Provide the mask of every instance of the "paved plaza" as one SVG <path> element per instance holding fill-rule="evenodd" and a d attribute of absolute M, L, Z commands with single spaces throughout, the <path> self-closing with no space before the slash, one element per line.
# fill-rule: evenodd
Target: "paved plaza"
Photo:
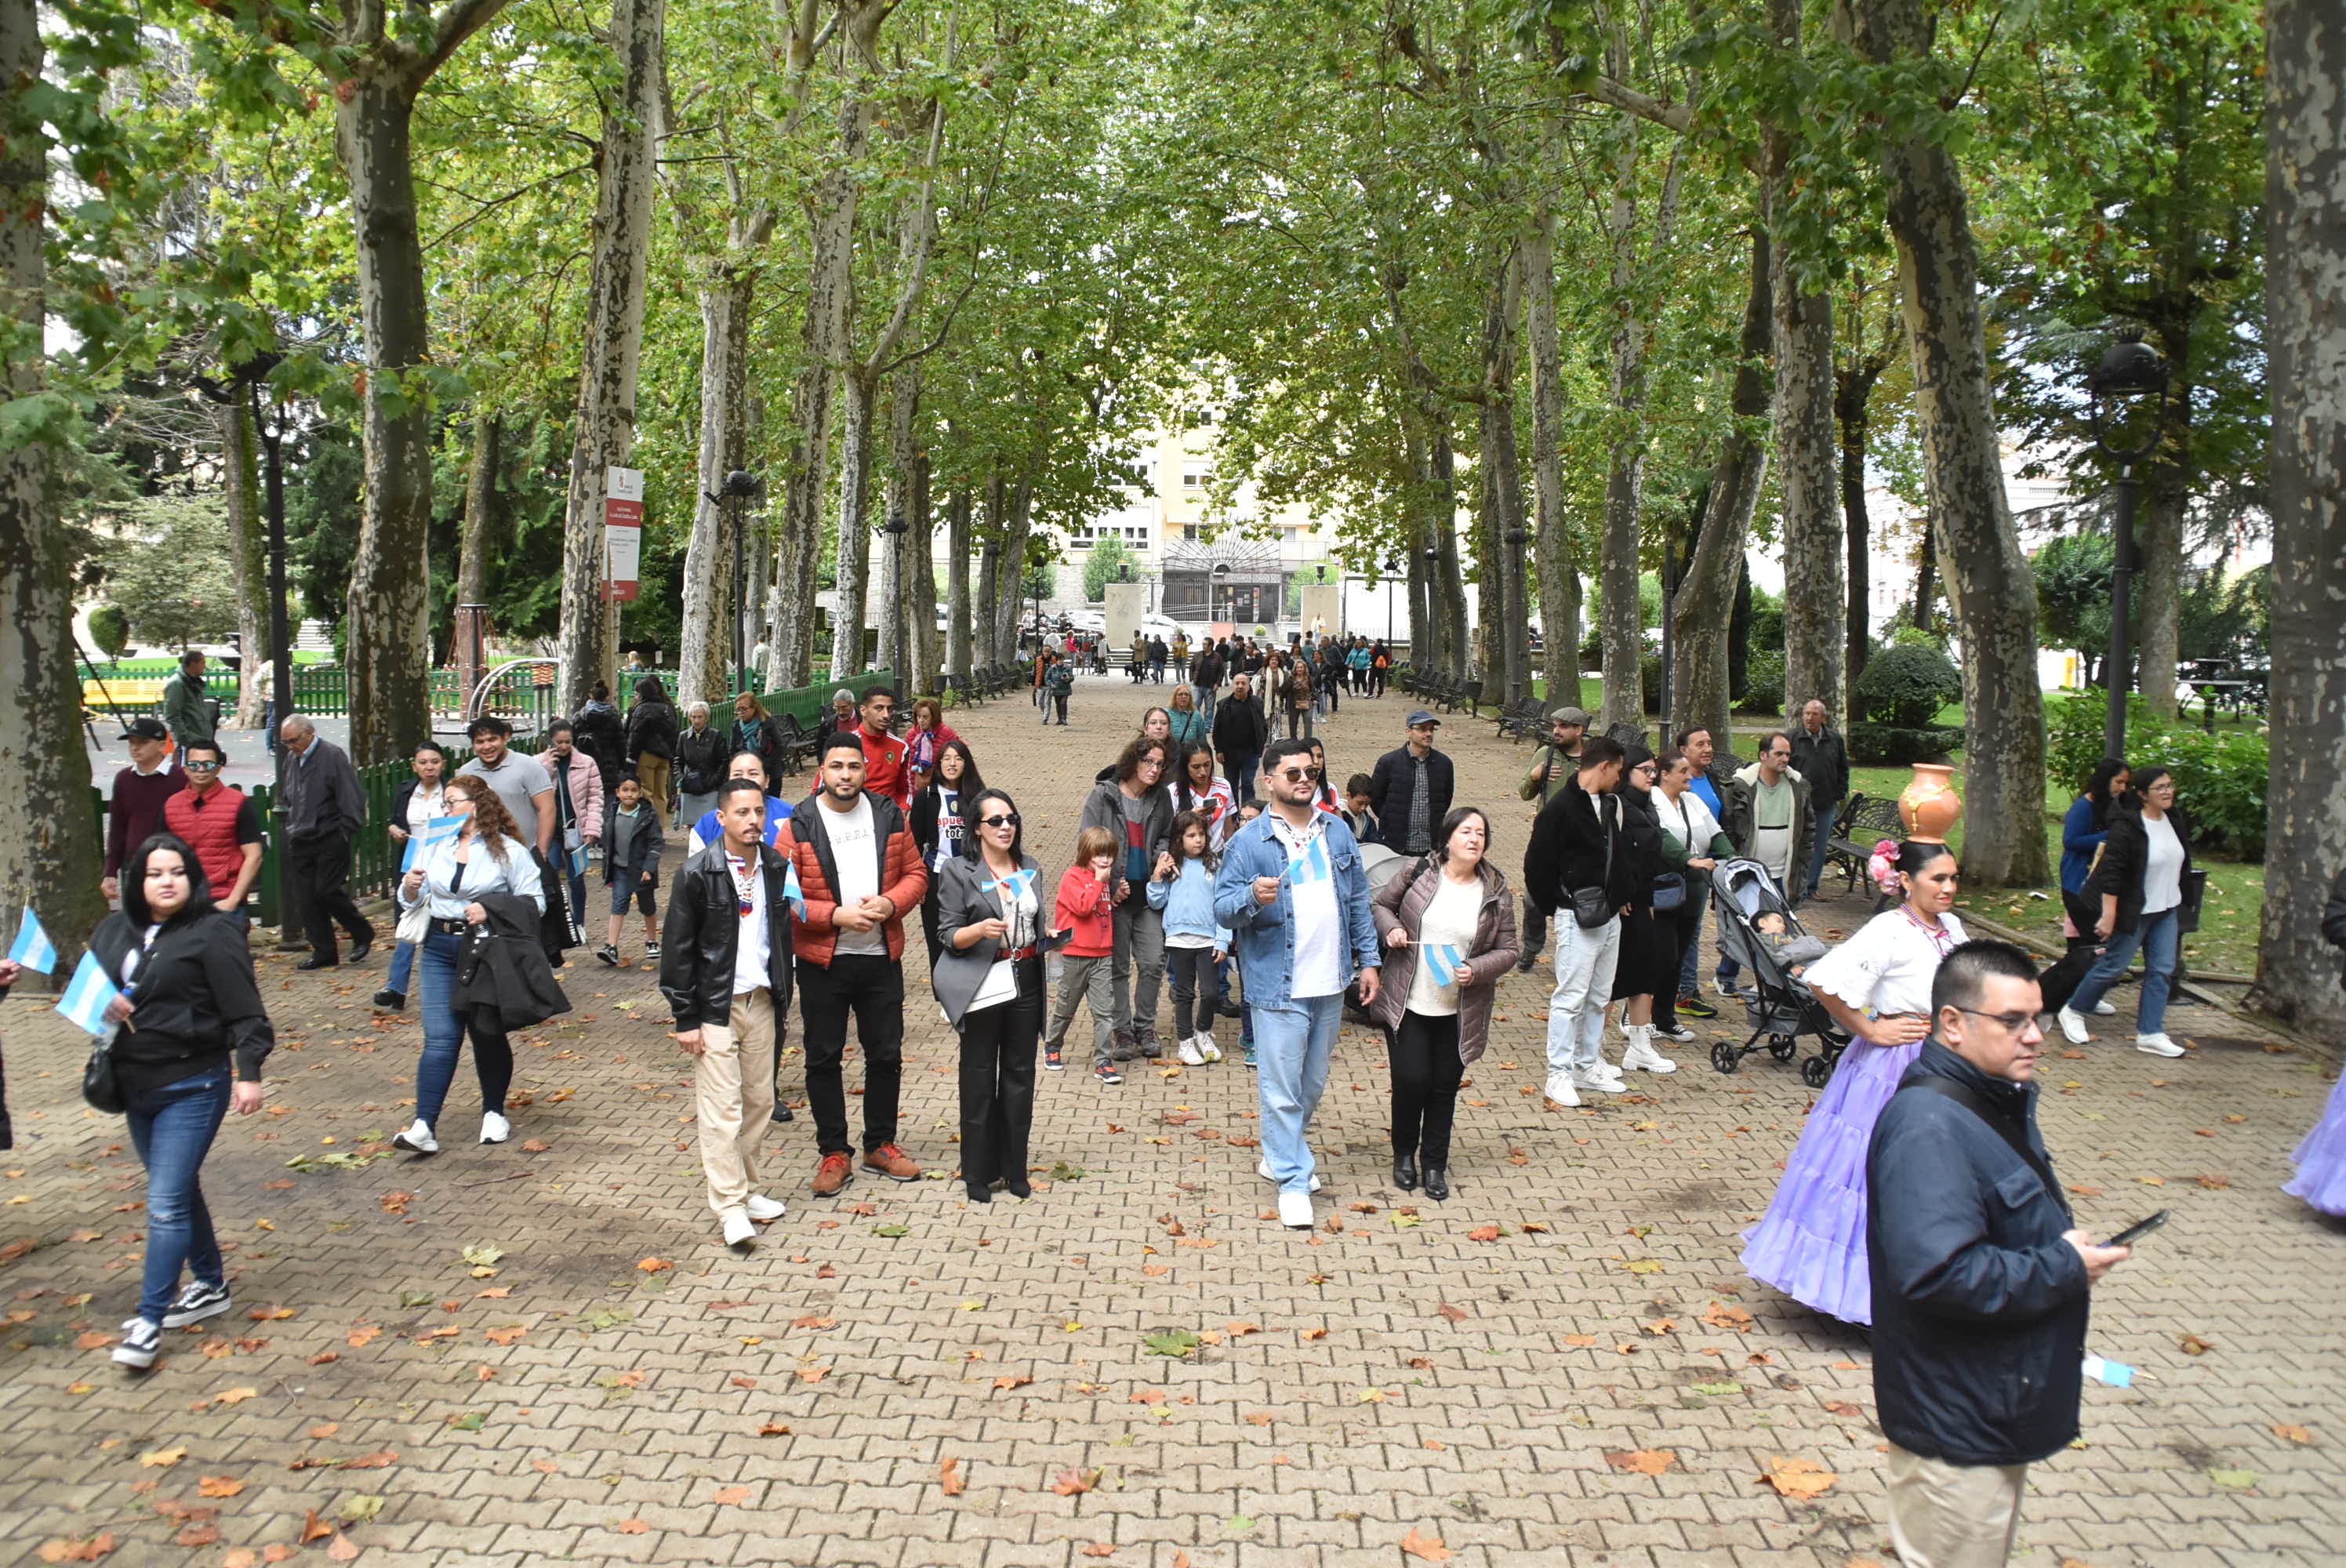
<path fill-rule="evenodd" d="M 1540 1109 L 1547 966 L 1503 983 L 1491 1047 L 1464 1089 L 1448 1204 L 1391 1190 L 1382 1038 L 1347 1026 L 1315 1136 L 1329 1185 L 1310 1236 L 1270 1223 L 1270 1186 L 1256 1178 L 1254 1085 L 1225 1020 L 1219 1065 L 1148 1070 L 1105 1090 L 1079 1071 L 1039 1074 L 1031 1202 L 965 1203 L 954 1172 L 954 1039 L 929 1001 L 917 937 L 909 946 L 904 1145 L 933 1178 L 902 1186 L 864 1174 L 835 1200 L 813 1200 L 811 1120 L 775 1128 L 770 1188 L 791 1206 L 746 1259 L 724 1250 L 702 1200 L 688 1077 L 648 972 L 571 963 L 572 1015 L 518 1039 L 514 1142 L 474 1145 L 475 1084 L 462 1068 L 434 1159 L 392 1155 L 385 1138 L 409 1119 L 418 1023 L 367 1006 L 385 961 L 312 976 L 264 952 L 260 973 L 280 1033 L 265 1115 L 229 1120 L 205 1173 L 238 1303 L 134 1379 L 107 1351 L 136 1298 L 143 1179 L 121 1125 L 78 1101 L 83 1038 L 26 993 L 0 1009 L 18 1145 L 0 1168 L 0 1534 L 11 1560 L 218 1565 L 319 1559 L 423 1565 L 625 1562 L 984 1565 L 1842 1564 L 1891 1562 L 1866 1339 L 1748 1280 L 1735 1260 L 1814 1095 L 1763 1052 L 1724 1077 L 1705 1058 L 1726 1017 L 1676 1051 L 1681 1071 L 1561 1115 Z M 2191 1003 L 2169 1025 L 2198 1049 L 2172 1063 L 2136 1054 L 2114 1018 L 2093 1047 L 2051 1050 L 2041 1122 L 2083 1224 L 2105 1235 L 2162 1206 L 2176 1216 L 2096 1293 L 2092 1349 L 2139 1369 L 2129 1390 L 2087 1384 L 2081 1443 L 2033 1471 L 2017 1562 L 2055 1565 L 2336 1563 L 2346 1540 L 2346 1233 L 2278 1190 L 2337 1070 L 2331 1056 Z M 987 779 L 1015 793 L 1047 879 L 1066 864 L 1084 793 L 1148 702 L 1118 676 L 1079 685 L 1069 728 L 1043 730 L 1016 697 L 954 715 Z M 1459 718 L 1440 741 L 1459 761 L 1458 799 L 1491 809 L 1500 864 L 1518 865 L 1532 810 L 1515 796 L 1525 753 Z M 1323 731 L 1339 781 L 1397 742 L 1409 699 L 1347 700 Z M 1866 916 L 1858 899 L 1815 905 L 1810 927 L 1839 937 Z"/>

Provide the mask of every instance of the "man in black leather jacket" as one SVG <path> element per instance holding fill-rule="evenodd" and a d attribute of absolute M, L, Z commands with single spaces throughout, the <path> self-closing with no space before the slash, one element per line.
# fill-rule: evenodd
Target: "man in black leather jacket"
<path fill-rule="evenodd" d="M 786 858 L 765 840 L 765 795 L 758 780 L 735 778 L 721 787 L 717 809 L 722 836 L 686 862 L 672 884 L 664 927 L 659 983 L 675 1022 L 675 1039 L 695 1064 L 695 1106 L 708 1196 L 728 1246 L 744 1249 L 755 1239 L 753 1224 L 780 1217 L 786 1206 L 758 1192 L 757 1151 L 776 1108 L 774 1077 L 794 972 Z M 740 951 L 745 939 L 763 947 L 762 957 Z"/>

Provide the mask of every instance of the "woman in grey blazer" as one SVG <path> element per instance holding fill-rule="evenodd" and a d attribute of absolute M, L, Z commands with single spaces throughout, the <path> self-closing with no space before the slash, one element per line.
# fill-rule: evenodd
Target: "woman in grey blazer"
<path fill-rule="evenodd" d="M 1046 1000 L 1043 958 L 1047 921 L 1036 863 L 1024 853 L 1021 822 L 1015 802 L 1003 789 L 985 789 L 966 808 L 977 852 L 945 862 L 938 879 L 938 933 L 942 948 L 932 972 L 933 993 L 962 1038 L 959 1083 L 963 1178 L 970 1200 L 987 1204 L 995 1180 L 1021 1200 L 1032 1194 L 1026 1173 L 1036 1054 Z"/>

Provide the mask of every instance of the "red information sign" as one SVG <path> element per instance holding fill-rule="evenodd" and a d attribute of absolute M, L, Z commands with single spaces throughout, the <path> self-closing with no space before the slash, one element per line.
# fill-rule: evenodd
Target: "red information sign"
<path fill-rule="evenodd" d="M 643 504 L 643 471 L 610 465 L 607 470 L 607 496 L 605 507 L 606 568 L 604 596 L 607 600 L 631 602 L 638 598 Z"/>

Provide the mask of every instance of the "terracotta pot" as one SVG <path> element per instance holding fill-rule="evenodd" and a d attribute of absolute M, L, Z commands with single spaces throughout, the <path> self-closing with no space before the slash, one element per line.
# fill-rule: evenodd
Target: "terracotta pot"
<path fill-rule="evenodd" d="M 1909 840 L 1943 844 L 1963 811 L 1964 803 L 1950 783 L 1953 768 L 1948 764 L 1915 763 L 1912 779 L 1899 798 L 1900 815 Z"/>

